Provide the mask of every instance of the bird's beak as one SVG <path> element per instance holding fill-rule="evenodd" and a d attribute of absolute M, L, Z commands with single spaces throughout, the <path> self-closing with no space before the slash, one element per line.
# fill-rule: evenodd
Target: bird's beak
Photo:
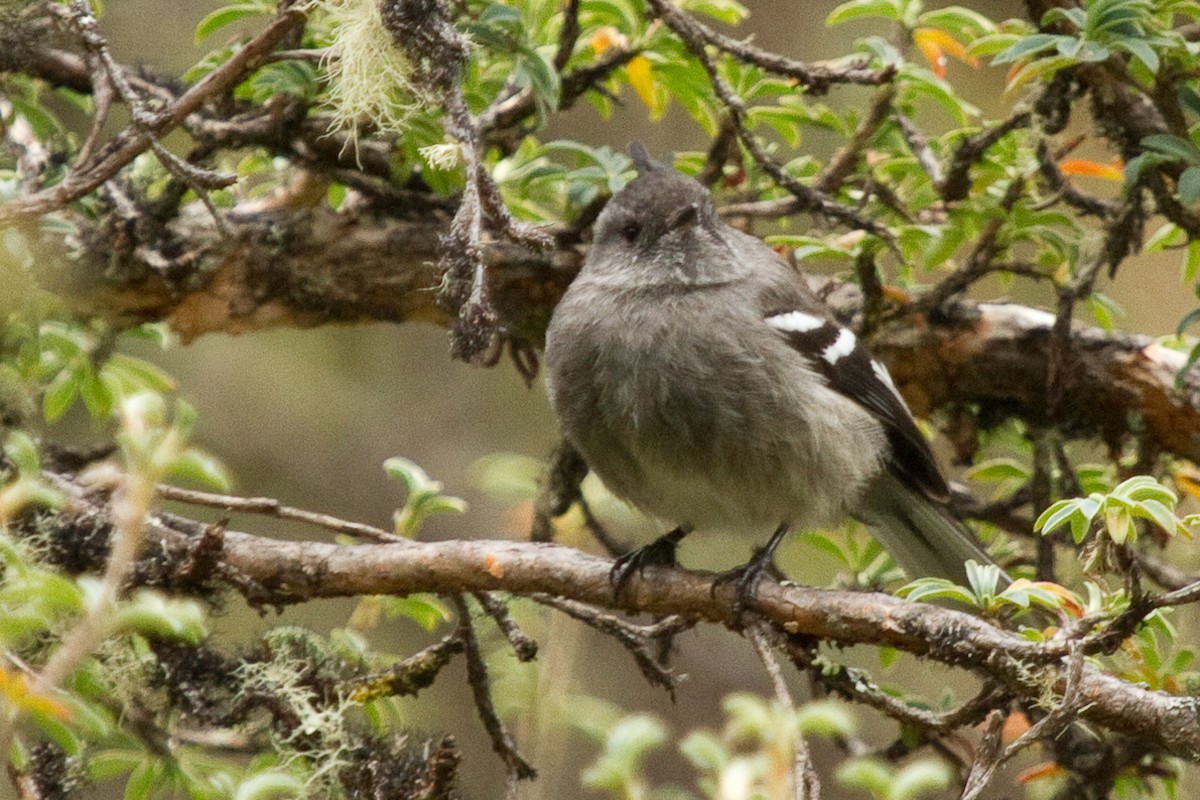
<path fill-rule="evenodd" d="M 671 231 L 691 223 L 697 219 L 699 208 L 698 203 L 692 203 L 682 208 L 671 217 L 669 221 L 666 230 Z"/>

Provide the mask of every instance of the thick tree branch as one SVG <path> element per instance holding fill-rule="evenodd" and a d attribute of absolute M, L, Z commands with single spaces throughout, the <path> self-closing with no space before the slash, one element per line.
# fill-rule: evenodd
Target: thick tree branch
<path fill-rule="evenodd" d="M 733 591 L 726 586 L 713 594 L 711 576 L 675 568 L 648 568 L 643 575 L 634 575 L 618 601 L 609 582 L 611 561 L 558 545 L 501 541 L 463 541 L 341 546 L 323 543 L 279 541 L 231 531 L 225 537 L 224 564 L 274 593 L 291 601 L 372 594 L 453 593 L 502 590 L 521 595 L 546 593 L 601 607 L 618 608 L 632 613 L 675 614 L 733 626 Z M 786 632 L 844 644 L 885 645 L 952 666 L 971 669 L 988 676 L 1017 695 L 1036 696 L 1048 688 L 1062 694 L 1068 678 L 1068 643 L 1055 640 L 1045 644 L 1031 642 L 967 614 L 883 595 L 788 586 L 768 580 L 758 590 L 759 613 Z M 1200 705 L 1195 698 L 1174 696 L 1140 687 L 1087 668 L 1080 677 L 1077 690 L 1083 718 L 1143 738 L 1181 757 L 1200 761 Z M 184 536 L 164 526 L 152 525 L 150 534 L 168 539 Z"/>
<path fill-rule="evenodd" d="M 445 223 L 439 220 L 403 221 L 365 212 L 344 214 L 318 209 L 307 212 L 260 212 L 230 216 L 231 237 L 222 237 L 207 214 L 195 213 L 173 229 L 187 243 L 179 250 L 192 266 L 185 281 L 173 280 L 171 271 L 152 270 L 130 257 L 125 277 L 114 280 L 97 263 L 94 269 L 75 261 L 43 275 L 43 281 L 77 311 L 124 326 L 145 321 L 165 321 L 186 341 L 210 332 L 236 333 L 276 327 L 309 327 L 331 322 L 424 321 L 445 325 L 451 320 L 430 290 L 440 279 L 433 264 Z M 959 302 L 929 320 L 910 319 L 887 326 L 872 339 L 872 348 L 886 363 L 914 410 L 923 415 L 954 404 L 978 403 L 990 418 L 1018 417 L 1030 422 L 1061 424 L 1068 435 L 1116 440 L 1127 431 L 1129 410 L 1137 410 L 1145 420 L 1147 436 L 1163 450 L 1200 462 L 1200 376 L 1191 375 L 1180 392 L 1174 382 L 1184 355 L 1156 344 L 1150 337 L 1109 333 L 1077 324 L 1071 329 L 1072 343 L 1062 368 L 1065 391 L 1088 402 L 1061 404 L 1051 419 L 1044 387 L 1055 316 L 1022 306 Z M 571 247 L 537 254 L 503 242 L 485 247 L 492 300 L 510 337 L 539 344 L 549 315 L 582 261 L 582 252 Z M 860 311 L 861 297 L 853 286 L 812 278 L 835 312 L 849 320 Z"/>

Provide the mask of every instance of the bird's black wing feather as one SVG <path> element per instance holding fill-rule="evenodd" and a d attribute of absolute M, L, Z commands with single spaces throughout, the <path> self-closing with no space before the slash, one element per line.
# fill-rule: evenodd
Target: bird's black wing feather
<path fill-rule="evenodd" d="M 850 330 L 835 323 L 814 308 L 815 301 L 796 295 L 793 303 L 780 304 L 781 297 L 764 298 L 764 321 L 810 363 L 813 369 L 825 377 L 829 386 L 866 409 L 883 424 L 890 446 L 890 461 L 897 475 L 932 499 L 943 501 L 949 498 L 949 489 L 926 440 L 917 427 L 910 411 L 896 389 L 885 367 L 871 356 Z"/>

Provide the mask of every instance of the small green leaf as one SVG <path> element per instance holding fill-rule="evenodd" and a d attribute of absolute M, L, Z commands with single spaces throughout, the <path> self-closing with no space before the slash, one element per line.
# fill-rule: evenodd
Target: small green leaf
<path fill-rule="evenodd" d="M 1200 239 L 1193 239 L 1188 243 L 1183 263 L 1181 269 L 1181 282 L 1186 283 L 1191 283 L 1195 281 L 1200 274 Z"/>
<path fill-rule="evenodd" d="M 881 759 L 865 757 L 846 760 L 836 770 L 836 781 L 844 787 L 860 789 L 877 798 L 887 797 L 894 777 L 893 770 Z"/>
<path fill-rule="evenodd" d="M 825 23 L 828 28 L 851 21 L 866 18 L 878 18 L 898 21 L 901 17 L 899 3 L 894 0 L 851 0 L 834 8 L 826 18 Z"/>
<path fill-rule="evenodd" d="M 1194 205 L 1200 201 L 1200 166 L 1191 166 L 1185 170 L 1181 175 L 1178 182 L 1178 191 L 1180 200 L 1187 205 Z"/>
<path fill-rule="evenodd" d="M 1200 165 L 1200 148 L 1190 141 L 1177 136 L 1166 134 L 1151 134 L 1141 139 L 1141 145 L 1148 149 L 1183 161 L 1189 164 Z"/>
<path fill-rule="evenodd" d="M 992 64 L 1001 64 L 1013 62 L 1054 46 L 1056 47 L 1068 41 L 1075 41 L 1072 37 L 1050 34 L 1036 33 L 1021 38 L 1006 49 L 995 56 L 992 60 Z"/>
<path fill-rule="evenodd" d="M 56 374 L 44 391 L 43 398 L 43 415 L 48 422 L 54 422 L 60 419 L 70 408 L 79 392 L 80 387 L 83 381 L 87 362 L 82 359 L 75 359 Z"/>
<path fill-rule="evenodd" d="M 232 484 L 231 475 L 219 459 L 204 451 L 196 448 L 188 448 L 173 461 L 166 477 L 172 481 L 188 483 L 219 491 L 228 491 Z"/>
<path fill-rule="evenodd" d="M 15 465 L 20 474 L 32 477 L 38 476 L 41 471 L 39 450 L 33 438 L 23 431 L 14 430 L 9 435 L 4 444 L 3 449 L 4 456 Z"/>
<path fill-rule="evenodd" d="M 925 759 L 908 764 L 902 768 L 891 783 L 889 790 L 889 800 L 913 800 L 927 793 L 943 790 L 950 785 L 952 777 L 949 767 L 943 762 L 930 759 Z"/>
<path fill-rule="evenodd" d="M 216 9 L 209 14 L 197 25 L 194 36 L 195 43 L 199 44 L 219 30 L 230 25 L 239 20 L 250 16 L 261 15 L 264 11 L 263 7 L 257 3 L 241 3 Z"/>
<path fill-rule="evenodd" d="M 1030 470 L 1023 464 L 1015 459 L 1003 458 L 995 458 L 980 463 L 969 468 L 964 475 L 971 480 L 982 482 L 997 482 L 1015 480 L 1025 481 L 1030 477 Z"/>
<path fill-rule="evenodd" d="M 901 587 L 896 594 L 913 602 L 918 602 L 928 600 L 945 599 L 957 601 L 974 608 L 978 605 L 977 596 L 966 588 L 955 584 L 950 580 L 939 578 L 923 578 Z"/>
<path fill-rule="evenodd" d="M 257 774 L 241 782 L 233 796 L 233 800 L 274 800 L 278 798 L 291 798 L 300 796 L 305 793 L 305 783 L 294 776 L 285 773 L 272 771 Z"/>
<path fill-rule="evenodd" d="M 803 736 L 816 735 L 831 739 L 850 737 L 857 731 L 856 720 L 844 704 L 833 701 L 820 701 L 807 703 L 797 711 L 796 718 L 798 729 Z"/>

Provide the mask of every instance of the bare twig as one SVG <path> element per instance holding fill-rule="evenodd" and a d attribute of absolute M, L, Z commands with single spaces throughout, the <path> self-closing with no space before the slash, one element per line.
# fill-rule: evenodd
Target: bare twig
<path fill-rule="evenodd" d="M 304 21 L 306 15 L 294 6 L 284 5 L 264 30 L 250 40 L 225 62 L 198 82 L 163 109 L 140 123 L 131 123 L 98 152 L 93 160 L 74 171 L 58 184 L 0 206 L 0 228 L 60 209 L 95 190 L 152 145 L 148 133 L 161 137 L 180 125 L 206 101 L 231 88 L 262 63 L 274 46 Z"/>
<path fill-rule="evenodd" d="M 810 64 L 762 50 L 747 43 L 730 38 L 708 27 L 665 0 L 651 0 L 650 5 L 655 14 L 674 30 L 687 29 L 690 38 L 701 43 L 711 45 L 745 63 L 752 63 L 772 73 L 792 78 L 806 87 L 812 94 L 820 94 L 828 90 L 831 84 L 841 83 L 867 85 L 878 85 L 889 82 L 895 74 L 894 68 L 871 69 L 857 64 L 834 66 Z"/>
<path fill-rule="evenodd" d="M 475 634 L 467 604 L 461 595 L 454 595 L 450 598 L 459 616 L 459 621 L 457 637 L 462 641 L 467 664 L 468 681 L 471 687 L 479 716 L 492 742 L 493 748 L 505 765 L 508 776 L 509 797 L 513 796 L 518 780 L 531 780 L 536 777 L 536 771 L 521 755 L 511 735 L 500 720 L 494 708 L 487 668 Z"/>
<path fill-rule="evenodd" d="M 512 618 L 504 603 L 492 593 L 484 592 L 475 592 L 471 594 L 477 600 L 485 611 L 496 623 L 501 632 L 509 642 L 520 662 L 529 662 L 536 658 L 538 651 L 538 644 L 523 631 Z"/>
<path fill-rule="evenodd" d="M 999 733 L 1003 720 L 997 723 L 994 716 L 985 738 L 986 745 L 981 747 L 979 756 L 973 765 L 960 800 L 975 800 L 986 786 L 997 769 L 1022 750 L 1044 736 L 1055 736 L 1074 722 L 1078 712 L 1087 701 L 1081 691 L 1081 687 L 1085 661 L 1084 652 L 1079 642 L 1070 645 L 1070 654 L 1067 660 L 1066 680 L 1060 702 L 1045 715 L 1002 751 L 998 751 Z"/>
<path fill-rule="evenodd" d="M 324 514 L 283 505 L 278 499 L 265 497 L 242 497 L 185 489 L 167 485 L 158 485 L 157 494 L 164 499 L 193 505 L 209 507 L 231 512 L 242 512 L 298 521 L 338 533 L 369 541 L 396 543 L 402 543 L 409 540 L 394 533 L 361 523 L 348 521 Z"/>
<path fill-rule="evenodd" d="M 638 626 L 587 604 L 552 595 L 538 593 L 530 596 L 535 601 L 556 609 L 615 639 L 631 653 L 644 677 L 653 685 L 661 686 L 674 699 L 678 677 L 656 658 L 652 645 L 665 640 L 693 626 L 697 622 L 677 615 L 671 615 L 650 626 Z"/>
<path fill-rule="evenodd" d="M 774 654 L 770 639 L 773 632 L 767 625 L 750 625 L 746 630 L 746 634 L 768 675 L 777 702 L 795 716 L 796 706 Z M 793 779 L 793 796 L 798 800 L 818 800 L 821 792 L 820 781 L 812 761 L 807 744 L 799 731 L 795 731 L 793 742 L 794 752 Z"/>

